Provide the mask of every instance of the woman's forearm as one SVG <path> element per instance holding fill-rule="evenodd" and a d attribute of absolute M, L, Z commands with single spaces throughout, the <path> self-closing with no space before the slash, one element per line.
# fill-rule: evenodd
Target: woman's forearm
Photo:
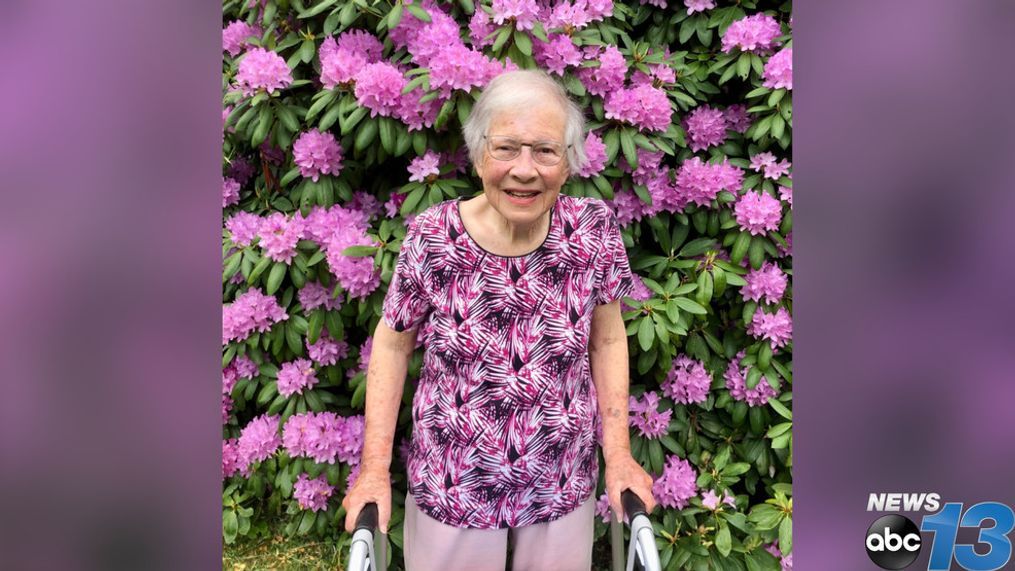
<path fill-rule="evenodd" d="M 617 452 L 626 455 L 630 453 L 630 439 L 628 425 L 629 395 L 629 380 L 627 338 L 619 308 L 619 301 L 612 304 L 597 307 L 594 314 L 589 348 L 591 372 L 596 389 L 603 431 L 603 451 L 607 463 Z"/>
<path fill-rule="evenodd" d="M 377 470 L 388 471 L 391 465 L 393 444 L 400 404 L 409 360 L 415 345 L 415 329 L 399 333 L 389 328 L 382 320 L 375 331 L 373 339 L 373 346 L 368 366 L 365 405 L 365 432 L 361 463 L 364 470 Z"/>

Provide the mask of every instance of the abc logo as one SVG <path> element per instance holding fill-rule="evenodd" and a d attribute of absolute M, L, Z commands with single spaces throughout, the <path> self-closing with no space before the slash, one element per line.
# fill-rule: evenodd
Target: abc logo
<path fill-rule="evenodd" d="M 920 553 L 922 542 L 918 528 L 912 521 L 902 515 L 887 515 L 878 519 L 869 527 L 866 537 L 866 550 L 871 560 L 882 569 L 897 570 L 905 568 L 914 562 Z"/>

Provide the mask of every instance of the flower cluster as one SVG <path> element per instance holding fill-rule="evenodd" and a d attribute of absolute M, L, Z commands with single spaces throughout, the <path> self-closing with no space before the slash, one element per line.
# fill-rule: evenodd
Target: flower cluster
<path fill-rule="evenodd" d="M 750 127 L 752 122 L 747 111 L 747 106 L 743 104 L 734 104 L 725 109 L 724 114 L 728 128 L 739 133 L 744 134 Z"/>
<path fill-rule="evenodd" d="M 493 44 L 494 40 L 490 35 L 497 31 L 497 27 L 492 24 L 489 14 L 483 10 L 475 10 L 469 22 L 469 34 L 473 47 L 477 49 L 482 49 Z"/>
<path fill-rule="evenodd" d="M 793 554 L 791 553 L 783 557 L 780 550 L 775 543 L 769 545 L 764 549 L 774 557 L 780 561 L 781 571 L 792 571 L 793 567 Z"/>
<path fill-rule="evenodd" d="M 595 131 L 589 131 L 585 141 L 585 149 L 587 162 L 579 167 L 576 174 L 580 177 L 587 178 L 598 175 L 605 167 L 607 159 L 605 144 Z"/>
<path fill-rule="evenodd" d="M 753 235 L 762 235 L 769 231 L 774 231 L 778 229 L 781 219 L 781 202 L 777 199 L 764 192 L 749 192 L 739 198 L 734 207 L 735 219 L 742 229 Z"/>
<path fill-rule="evenodd" d="M 788 47 L 781 50 L 771 57 L 764 67 L 763 74 L 764 81 L 763 86 L 775 89 L 784 88 L 788 90 L 792 90 L 792 48 Z"/>
<path fill-rule="evenodd" d="M 289 266 L 296 254 L 296 248 L 298 241 L 304 237 L 304 219 L 298 215 L 289 217 L 280 212 L 275 212 L 262 220 L 258 232 L 260 239 L 259 245 L 268 257 L 277 262 L 283 262 Z"/>
<path fill-rule="evenodd" d="M 308 389 L 315 385 L 318 381 L 311 361 L 306 359 L 298 359 L 282 364 L 278 374 L 277 380 L 278 392 L 283 396 L 288 397 L 294 394 L 301 394 L 304 389 Z"/>
<path fill-rule="evenodd" d="M 319 463 L 333 464 L 337 461 L 349 464 L 358 464 L 362 448 L 364 432 L 364 416 L 341 417 L 332 412 L 312 413 L 292 415 L 283 426 L 281 443 L 291 457 L 306 456 Z"/>
<path fill-rule="evenodd" d="M 222 344 L 245 339 L 254 332 L 268 332 L 274 323 L 288 319 L 288 315 L 280 305 L 275 297 L 266 295 L 256 288 L 252 288 L 237 297 L 233 303 L 223 306 L 223 337 Z"/>
<path fill-rule="evenodd" d="M 704 492 L 701 496 L 701 500 L 702 506 L 710 510 L 717 510 L 721 502 L 735 508 L 736 504 L 735 498 L 727 492 L 721 499 L 715 492 L 716 491 L 710 489 Z"/>
<path fill-rule="evenodd" d="M 769 340 L 773 350 L 786 345 L 792 338 L 792 320 L 790 314 L 784 307 L 780 307 L 773 315 L 759 309 L 755 312 L 751 322 L 747 328 L 747 333 L 755 337 Z"/>
<path fill-rule="evenodd" d="M 315 343 L 311 343 L 307 340 L 307 346 L 308 354 L 314 362 L 320 363 L 322 365 L 333 365 L 337 363 L 339 359 L 343 359 L 348 356 L 349 348 L 347 343 L 343 340 L 336 341 L 330 338 L 326 329 L 323 329 L 321 334 Z"/>
<path fill-rule="evenodd" d="M 298 292 L 297 296 L 305 314 L 320 307 L 329 310 L 339 309 L 343 300 L 341 294 L 333 300 L 327 288 L 315 281 L 306 282 Z"/>
<path fill-rule="evenodd" d="M 222 208 L 239 203 L 239 195 L 240 183 L 230 178 L 223 178 L 222 191 Z"/>
<path fill-rule="evenodd" d="M 782 33 L 778 21 L 770 15 L 759 13 L 745 17 L 730 24 L 722 38 L 722 48 L 724 52 L 731 52 L 735 47 L 743 51 L 762 52 L 770 49 L 777 44 L 776 40 Z"/>
<path fill-rule="evenodd" d="M 792 165 L 787 159 L 782 159 L 781 161 L 777 161 L 775 156 L 769 152 L 763 152 L 752 156 L 750 161 L 751 167 L 755 171 L 763 174 L 765 178 L 777 180 L 783 176 L 787 175 Z"/>
<path fill-rule="evenodd" d="M 671 122 L 672 111 L 667 93 L 646 83 L 627 89 L 618 89 L 608 95 L 604 107 L 606 118 L 614 119 L 635 125 L 644 130 L 655 131 L 662 131 L 667 129 Z"/>
<path fill-rule="evenodd" d="M 744 174 L 740 168 L 730 164 L 728 160 L 724 158 L 722 163 L 716 164 L 705 163 L 698 157 L 694 157 L 683 162 L 676 176 L 676 187 L 683 203 L 693 203 L 699 206 L 709 206 L 712 200 L 715 200 L 719 192 L 726 190 L 736 193 L 743 183 Z"/>
<path fill-rule="evenodd" d="M 658 411 L 660 400 L 657 393 L 651 391 L 645 393 L 641 399 L 631 396 L 629 406 L 631 414 L 629 418 L 630 425 L 637 428 L 643 437 L 657 439 L 667 434 L 669 427 L 669 423 L 673 410 L 668 408 L 662 412 Z"/>
<path fill-rule="evenodd" d="M 741 350 L 729 364 L 724 374 L 725 384 L 731 395 L 735 400 L 746 402 L 750 406 L 761 406 L 767 403 L 769 399 L 776 396 L 777 392 L 769 383 L 766 378 L 762 376 L 754 388 L 747 388 L 746 381 L 747 369 L 740 366 L 745 353 Z"/>
<path fill-rule="evenodd" d="M 353 246 L 376 246 L 374 241 L 354 227 L 337 228 L 330 240 L 325 247 L 326 257 L 329 266 L 343 288 L 348 294 L 350 298 L 363 298 L 373 292 L 380 284 L 380 273 L 374 266 L 373 256 L 361 257 L 354 257 L 343 254 L 344 250 Z"/>
<path fill-rule="evenodd" d="M 302 176 L 311 178 L 316 182 L 321 174 L 337 175 L 342 168 L 343 149 L 332 133 L 323 133 L 315 128 L 303 133 L 294 141 L 292 150 L 295 164 L 299 167 Z"/>
<path fill-rule="evenodd" d="M 279 415 L 261 415 L 250 421 L 242 430 L 237 442 L 236 452 L 238 458 L 236 462 L 240 472 L 245 474 L 249 473 L 250 468 L 253 463 L 262 461 L 272 456 L 281 444 L 281 439 L 278 433 Z"/>
<path fill-rule="evenodd" d="M 253 44 L 247 38 L 261 36 L 262 31 L 259 27 L 250 25 L 240 20 L 236 20 L 227 25 L 222 31 L 222 49 L 234 58 L 237 55 L 243 50 L 245 46 Z"/>
<path fill-rule="evenodd" d="M 277 90 L 287 87 L 293 80 L 291 72 L 284 59 L 276 53 L 262 48 L 255 48 L 248 51 L 241 61 L 235 79 L 236 85 L 244 95 L 250 96 L 262 89 L 272 94 Z"/>
<path fill-rule="evenodd" d="M 687 14 L 690 15 L 696 12 L 703 12 L 710 9 L 716 8 L 714 0 L 684 0 L 684 4 L 687 8 Z"/>
<path fill-rule="evenodd" d="M 365 65 L 355 76 L 355 84 L 354 93 L 360 105 L 370 110 L 370 116 L 397 116 L 402 106 L 401 93 L 407 82 L 401 71 L 392 64 L 385 62 L 378 62 Z"/>
<path fill-rule="evenodd" d="M 686 404 L 699 403 L 706 401 L 711 383 L 711 377 L 702 363 L 691 359 L 681 354 L 674 362 L 662 387 L 663 394 L 678 403 Z"/>
<path fill-rule="evenodd" d="M 335 489 L 327 483 L 327 477 L 323 474 L 314 479 L 310 479 L 307 474 L 300 474 L 293 487 L 293 496 L 297 501 L 300 508 L 315 511 L 326 510 L 328 500 L 332 495 Z"/>
<path fill-rule="evenodd" d="M 324 87 L 331 89 L 338 85 L 351 83 L 366 64 L 380 61 L 384 47 L 377 38 L 362 30 L 350 30 L 341 34 L 337 40 L 332 37 L 325 39 L 318 52 L 321 66 L 321 81 Z"/>
<path fill-rule="evenodd" d="M 468 91 L 475 87 L 483 87 L 494 77 L 506 69 L 500 62 L 490 59 L 481 52 L 469 48 L 459 43 L 447 47 L 436 54 L 429 60 L 430 74 L 430 84 L 432 88 L 441 90 L 441 94 L 446 98 L 452 95 L 453 90 L 459 90 Z"/>
<path fill-rule="evenodd" d="M 508 21 L 513 21 L 514 25 L 517 30 L 532 30 L 539 15 L 539 7 L 535 0 L 492 0 L 493 18 L 493 22 L 498 25 L 501 25 Z"/>
<path fill-rule="evenodd" d="M 726 115 L 722 110 L 706 105 L 701 105 L 690 112 L 684 122 L 684 127 L 688 134 L 690 149 L 696 152 L 714 146 L 722 145 L 725 140 L 728 126 Z"/>
<path fill-rule="evenodd" d="M 222 441 L 222 474 L 223 480 L 240 472 L 244 468 L 241 464 L 237 439 L 233 438 Z"/>
<path fill-rule="evenodd" d="M 652 490 L 653 495 L 661 506 L 668 508 L 682 509 L 688 505 L 690 498 L 697 496 L 697 474 L 689 462 L 676 456 L 668 456 L 663 472 L 654 482 Z"/>
<path fill-rule="evenodd" d="M 598 515 L 603 523 L 609 523 L 612 516 L 612 512 L 609 503 L 608 494 L 604 491 L 599 497 L 596 502 L 595 509 L 596 515 Z"/>
<path fill-rule="evenodd" d="M 566 68 L 580 65 L 582 58 L 581 52 L 567 35 L 559 34 L 550 34 L 548 43 L 536 42 L 534 46 L 534 56 L 539 65 L 562 77 Z"/>
<path fill-rule="evenodd" d="M 407 169 L 410 174 L 409 181 L 422 183 L 426 181 L 428 177 L 435 177 L 440 174 L 439 167 L 440 155 L 432 150 L 427 150 L 423 156 L 419 156 L 413 159 Z"/>
<path fill-rule="evenodd" d="M 745 301 L 760 301 L 763 297 L 767 303 L 776 303 L 781 300 L 787 286 L 787 278 L 785 273 L 775 264 L 771 262 L 766 262 L 757 270 L 751 270 L 744 278 L 747 283 L 740 290 L 742 296 Z"/>
<path fill-rule="evenodd" d="M 598 67 L 582 67 L 578 72 L 579 77 L 587 90 L 594 95 L 605 96 L 621 88 L 625 80 L 627 69 L 627 61 L 616 46 L 609 45 L 601 53 L 597 47 L 586 48 L 585 59 L 594 61 L 598 60 Z"/>

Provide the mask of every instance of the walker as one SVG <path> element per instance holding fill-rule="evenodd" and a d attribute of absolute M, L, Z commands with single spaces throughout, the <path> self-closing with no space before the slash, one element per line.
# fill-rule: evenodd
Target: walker
<path fill-rule="evenodd" d="M 627 556 L 626 571 L 661 571 L 661 567 L 652 525 L 646 514 L 644 503 L 638 496 L 629 490 L 622 492 L 622 501 L 625 512 L 628 516 L 630 531 L 630 540 Z M 378 509 L 375 503 L 368 503 L 358 516 L 351 546 L 347 571 L 379 571 L 387 568 L 387 539 L 385 535 L 376 533 L 378 518 Z M 623 533 L 622 524 L 611 518 L 610 530 L 612 559 L 611 571 L 620 571 L 624 569 Z"/>

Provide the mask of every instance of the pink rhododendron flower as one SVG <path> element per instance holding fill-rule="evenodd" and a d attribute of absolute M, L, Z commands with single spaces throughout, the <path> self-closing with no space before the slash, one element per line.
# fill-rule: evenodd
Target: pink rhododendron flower
<path fill-rule="evenodd" d="M 247 160 L 241 156 L 233 159 L 228 172 L 228 177 L 233 179 L 240 183 L 240 185 L 244 185 L 252 178 L 255 173 L 255 167 Z"/>
<path fill-rule="evenodd" d="M 379 200 L 373 195 L 362 190 L 354 191 L 352 199 L 344 206 L 349 210 L 362 212 L 366 220 L 371 220 L 375 217 L 380 214 L 382 208 Z"/>
<path fill-rule="evenodd" d="M 359 473 L 360 475 L 361 465 L 359 464 L 355 464 L 351 466 L 350 472 L 347 478 L 346 489 L 351 489 L 355 484 L 358 479 Z"/>
<path fill-rule="evenodd" d="M 787 202 L 791 208 L 793 203 L 792 198 L 792 187 L 780 186 L 779 185 L 778 189 L 780 196 L 780 200 Z"/>
<path fill-rule="evenodd" d="M 310 479 L 307 474 L 300 474 L 293 488 L 293 496 L 297 501 L 299 506 L 303 509 L 309 509 L 316 512 L 327 509 L 327 503 L 334 491 L 333 487 L 328 484 L 327 477 L 323 474 L 314 479 Z"/>
<path fill-rule="evenodd" d="M 764 81 L 763 86 L 775 89 L 780 88 L 784 88 L 788 90 L 792 90 L 792 48 L 784 48 L 771 57 L 765 65 L 763 75 Z"/>
<path fill-rule="evenodd" d="M 281 444 L 281 439 L 278 433 L 279 415 L 270 416 L 262 415 L 250 421 L 241 431 L 237 446 L 240 468 L 244 475 L 248 475 L 252 464 L 264 460 L 273 455 Z"/>
<path fill-rule="evenodd" d="M 332 133 L 323 133 L 315 128 L 301 134 L 293 144 L 293 155 L 295 164 L 300 167 L 302 177 L 309 177 L 316 182 L 321 174 L 337 175 L 342 168 L 343 149 Z"/>
<path fill-rule="evenodd" d="M 654 482 L 652 492 L 659 505 L 665 508 L 682 509 L 688 505 L 688 500 L 697 495 L 697 487 L 696 483 L 697 475 L 694 469 L 687 461 L 674 456 L 668 456 L 663 472 Z"/>
<path fill-rule="evenodd" d="M 733 22 L 727 29 L 722 38 L 722 50 L 727 53 L 738 47 L 743 51 L 761 52 L 768 50 L 778 43 L 774 40 L 781 35 L 781 29 L 777 20 L 771 16 L 762 13 L 758 13 Z"/>
<path fill-rule="evenodd" d="M 449 97 L 455 89 L 467 91 L 475 87 L 483 87 L 494 77 L 499 74 L 505 69 L 500 62 L 489 58 L 482 53 L 459 44 L 446 48 L 433 56 L 429 63 L 430 69 L 430 86 L 434 89 L 440 89 L 444 96 Z"/>
<path fill-rule="evenodd" d="M 760 301 L 763 297 L 767 303 L 776 303 L 781 300 L 787 286 L 787 277 L 778 266 L 771 262 L 765 262 L 760 269 L 750 271 L 744 278 L 747 283 L 740 290 L 744 301 Z"/>
<path fill-rule="evenodd" d="M 549 29 L 560 28 L 566 30 L 579 30 L 587 26 L 593 19 L 587 8 L 586 2 L 579 0 L 573 3 L 565 1 L 560 2 L 553 7 L 544 23 L 544 28 Z"/>
<path fill-rule="evenodd" d="M 667 6 L 667 0 L 639 0 L 640 4 L 645 5 L 651 5 L 656 7 L 665 9 Z"/>
<path fill-rule="evenodd" d="M 266 295 L 256 288 L 252 288 L 237 297 L 233 304 L 223 305 L 223 346 L 231 341 L 239 341 L 245 339 L 253 332 L 268 332 L 274 323 L 288 319 L 288 315 L 278 303 L 276 297 Z"/>
<path fill-rule="evenodd" d="M 741 350 L 729 364 L 724 374 L 725 384 L 733 399 L 744 402 L 751 406 L 761 406 L 767 404 L 769 399 L 776 396 L 777 392 L 768 382 L 765 377 L 761 377 L 755 387 L 748 389 L 746 383 L 747 369 L 740 366 L 741 361 L 746 353 Z"/>
<path fill-rule="evenodd" d="M 288 397 L 294 394 L 301 394 L 305 389 L 312 388 L 318 381 L 311 361 L 307 359 L 297 359 L 291 362 L 284 363 L 279 370 L 277 380 L 278 392 L 283 396 Z"/>
<path fill-rule="evenodd" d="M 709 9 L 715 8 L 714 0 L 684 0 L 684 4 L 687 8 L 687 14 L 690 15 L 696 12 L 703 12 Z"/>
<path fill-rule="evenodd" d="M 229 415 L 232 408 L 233 402 L 232 398 L 228 395 L 223 394 L 222 397 L 221 416 L 223 425 L 228 423 L 229 419 Z"/>
<path fill-rule="evenodd" d="M 428 177 L 440 175 L 439 166 L 440 155 L 434 151 L 428 150 L 423 156 L 414 158 L 411 162 L 407 169 L 410 174 L 409 181 L 422 183 L 426 181 Z"/>
<path fill-rule="evenodd" d="M 760 309 L 755 312 L 751 323 L 747 328 L 747 333 L 755 337 L 769 340 L 773 350 L 786 345 L 792 338 L 792 319 L 786 308 L 780 307 L 776 313 L 770 314 Z"/>
<path fill-rule="evenodd" d="M 539 14 L 539 8 L 535 0 L 492 0 L 493 18 L 493 22 L 499 26 L 512 19 L 517 30 L 532 30 L 535 22 Z"/>
<path fill-rule="evenodd" d="M 277 90 L 287 86 L 294 80 L 284 59 L 276 53 L 262 48 L 253 48 L 247 52 L 240 62 L 235 79 L 236 85 L 244 95 L 251 96 L 261 89 L 273 94 Z"/>
<path fill-rule="evenodd" d="M 701 500 L 702 506 L 710 510 L 716 510 L 720 502 L 720 498 L 717 496 L 713 490 L 708 490 L 701 495 Z"/>
<path fill-rule="evenodd" d="M 319 463 L 333 464 L 337 461 L 358 465 L 363 442 L 364 416 L 342 417 L 330 412 L 316 413 L 310 412 L 291 416 L 283 428 L 282 443 L 291 457 L 306 456 Z"/>
<path fill-rule="evenodd" d="M 260 245 L 266 256 L 277 262 L 283 262 L 289 265 L 296 254 L 296 248 L 298 241 L 304 237 L 303 221 L 301 217 L 295 216 L 291 218 L 280 212 L 275 212 L 263 219 L 259 229 Z"/>
<path fill-rule="evenodd" d="M 667 375 L 667 379 L 662 385 L 663 394 L 678 403 L 687 404 L 704 402 L 707 398 L 711 382 L 711 377 L 702 363 L 682 355 L 676 359 Z"/>
<path fill-rule="evenodd" d="M 597 53 L 600 66 L 591 68 L 583 67 L 578 70 L 578 74 L 583 84 L 590 93 L 601 96 L 605 96 L 621 88 L 625 80 L 627 69 L 627 62 L 616 46 L 609 45 L 600 53 L 596 47 L 589 52 L 594 54 L 591 59 L 595 59 Z M 585 59 L 589 59 L 588 54 Z"/>
<path fill-rule="evenodd" d="M 640 221 L 645 214 L 645 208 L 647 205 L 636 195 L 632 191 L 624 190 L 615 190 L 613 200 L 607 202 L 613 209 L 616 215 L 618 223 L 621 227 L 626 227 L 634 221 Z"/>
<path fill-rule="evenodd" d="M 398 109 L 398 118 L 407 125 L 410 132 L 420 130 L 425 127 L 432 127 L 445 100 L 439 96 L 426 102 L 420 103 L 420 101 L 425 94 L 421 88 L 415 88 L 407 94 L 403 94 Z"/>
<path fill-rule="evenodd" d="M 763 173 L 764 177 L 769 179 L 776 180 L 787 174 L 792 165 L 788 160 L 784 159 L 777 162 L 775 156 L 769 152 L 762 152 L 751 157 L 751 168 L 756 171 Z"/>
<path fill-rule="evenodd" d="M 241 471 L 244 467 L 241 463 L 237 439 L 233 438 L 222 441 L 222 472 L 223 480 Z"/>
<path fill-rule="evenodd" d="M 348 356 L 349 348 L 347 343 L 343 340 L 335 341 L 329 337 L 326 330 L 322 330 L 321 334 L 316 342 L 312 344 L 308 340 L 306 344 L 309 356 L 314 361 L 323 365 L 334 365 L 339 360 Z"/>
<path fill-rule="evenodd" d="M 665 91 L 656 88 L 649 84 L 643 84 L 630 89 L 619 89 L 608 95 L 604 107 L 606 117 L 633 124 L 644 130 L 659 131 L 666 130 L 671 122 L 672 110 L 669 99 Z"/>
<path fill-rule="evenodd" d="M 647 66 L 651 72 L 647 74 L 640 70 L 636 70 L 632 75 L 631 82 L 632 86 L 636 86 L 644 84 L 649 84 L 655 87 L 661 87 L 667 84 L 671 84 L 676 82 L 676 73 L 674 69 L 664 64 L 651 64 Z"/>
<path fill-rule="evenodd" d="M 368 61 L 373 62 L 381 60 L 383 53 L 383 44 L 379 39 L 365 30 L 356 29 L 352 29 L 342 33 L 338 38 L 334 46 L 335 50 L 346 50 L 355 53 L 362 54 Z"/>
<path fill-rule="evenodd" d="M 736 193 L 743 184 L 743 172 L 740 168 L 730 164 L 726 158 L 719 164 L 707 164 L 698 157 L 693 157 L 684 161 L 677 173 L 676 182 L 676 189 L 685 202 L 692 202 L 699 206 L 709 206 L 712 200 L 715 200 L 720 192 L 726 190 Z"/>
<path fill-rule="evenodd" d="M 494 44 L 494 38 L 488 38 L 493 32 L 497 31 L 497 27 L 492 24 L 490 17 L 484 10 L 480 9 L 475 11 L 469 22 L 470 39 L 474 48 L 481 49 Z"/>
<path fill-rule="evenodd" d="M 590 20 L 593 21 L 601 20 L 606 17 L 612 16 L 614 5 L 613 0 L 585 0 L 584 2 L 586 11 L 588 12 Z"/>
<path fill-rule="evenodd" d="M 401 207 L 408 195 L 396 192 L 393 192 L 388 201 L 384 203 L 385 214 L 388 219 L 392 219 L 398 216 Z"/>
<path fill-rule="evenodd" d="M 332 299 L 330 290 L 318 282 L 314 281 L 308 281 L 298 292 L 297 297 L 301 306 L 302 306 L 305 314 L 309 314 L 309 312 L 323 306 L 326 310 L 339 309 L 343 300 L 341 293 L 337 298 Z"/>
<path fill-rule="evenodd" d="M 347 84 L 352 82 L 356 76 L 368 62 L 365 56 L 360 53 L 334 48 L 335 42 L 334 38 L 327 38 L 320 50 L 321 74 L 320 78 L 324 87 L 330 89 L 342 84 Z"/>
<path fill-rule="evenodd" d="M 790 553 L 784 557 L 782 556 L 781 552 L 775 543 L 769 545 L 764 549 L 780 561 L 781 571 L 792 571 L 793 567 L 792 559 L 793 555 L 794 554 Z"/>
<path fill-rule="evenodd" d="M 740 104 L 736 104 L 728 107 L 724 112 L 724 114 L 728 128 L 742 134 L 746 132 L 750 127 L 752 122 L 748 114 L 746 105 Z"/>
<path fill-rule="evenodd" d="M 749 232 L 753 235 L 762 235 L 769 231 L 777 231 L 781 218 L 781 210 L 782 206 L 779 200 L 764 192 L 755 192 L 749 191 L 739 198 L 735 205 L 734 210 L 736 220 L 742 229 Z"/>
<path fill-rule="evenodd" d="M 374 266 L 373 256 L 359 257 L 348 256 L 343 254 L 344 250 L 352 246 L 376 246 L 375 242 L 358 229 L 347 227 L 337 229 L 325 248 L 327 262 L 331 270 L 350 298 L 363 298 L 373 292 L 380 284 L 380 273 Z"/>
<path fill-rule="evenodd" d="M 653 291 L 646 286 L 642 278 L 636 274 L 632 274 L 632 279 L 633 287 L 631 292 L 627 297 L 637 301 L 645 301 L 652 298 L 654 294 Z"/>
<path fill-rule="evenodd" d="M 596 514 L 600 517 L 603 523 L 610 523 L 612 512 L 609 503 L 608 494 L 604 491 L 602 495 L 600 495 L 596 502 L 595 509 Z"/>
<path fill-rule="evenodd" d="M 230 205 L 237 204 L 239 201 L 239 195 L 240 183 L 230 178 L 223 178 L 222 191 L 222 207 L 225 208 Z"/>
<path fill-rule="evenodd" d="M 424 7 L 430 15 L 432 21 L 420 27 L 407 39 L 407 49 L 413 57 L 413 61 L 420 66 L 430 66 L 433 58 L 448 49 L 465 46 L 460 36 L 460 27 L 454 19 L 436 6 Z"/>
<path fill-rule="evenodd" d="M 667 409 L 662 412 L 658 411 L 660 399 L 654 391 L 644 393 L 641 399 L 631 396 L 629 405 L 631 414 L 629 421 L 631 426 L 637 427 L 642 436 L 652 439 L 658 439 L 667 434 L 670 420 L 672 413 L 672 409 Z"/>
<path fill-rule="evenodd" d="M 562 76 L 567 68 L 580 65 L 582 58 L 582 54 L 567 35 L 560 34 L 550 34 L 548 43 L 534 42 L 534 56 L 539 65 L 556 74 Z"/>
<path fill-rule="evenodd" d="M 378 62 L 365 65 L 355 76 L 355 85 L 354 92 L 359 104 L 369 109 L 371 117 L 397 115 L 400 107 L 401 93 L 407 82 L 401 72 L 393 65 L 387 62 Z"/>
<path fill-rule="evenodd" d="M 725 114 L 721 110 L 713 108 L 707 105 L 703 105 L 694 109 L 685 119 L 684 126 L 689 138 L 689 144 L 692 151 L 698 151 L 723 144 L 728 126 Z"/>
<path fill-rule="evenodd" d="M 577 170 L 577 175 L 583 178 L 587 178 L 598 175 L 605 168 L 607 157 L 605 144 L 595 131 L 590 131 L 587 136 L 585 142 L 585 149 L 587 162 Z"/>
<path fill-rule="evenodd" d="M 317 206 L 313 207 L 305 219 L 303 225 L 306 238 L 318 244 L 322 249 L 327 247 L 334 237 L 352 231 L 365 234 L 369 227 L 368 217 L 364 212 L 339 205 L 334 205 L 328 208 L 324 208 Z"/>
<path fill-rule="evenodd" d="M 240 20 L 236 20 L 227 25 L 222 31 L 222 49 L 234 57 L 240 53 L 245 46 L 254 44 L 247 39 L 252 37 L 261 37 L 262 31 L 259 27 L 250 25 Z"/>

